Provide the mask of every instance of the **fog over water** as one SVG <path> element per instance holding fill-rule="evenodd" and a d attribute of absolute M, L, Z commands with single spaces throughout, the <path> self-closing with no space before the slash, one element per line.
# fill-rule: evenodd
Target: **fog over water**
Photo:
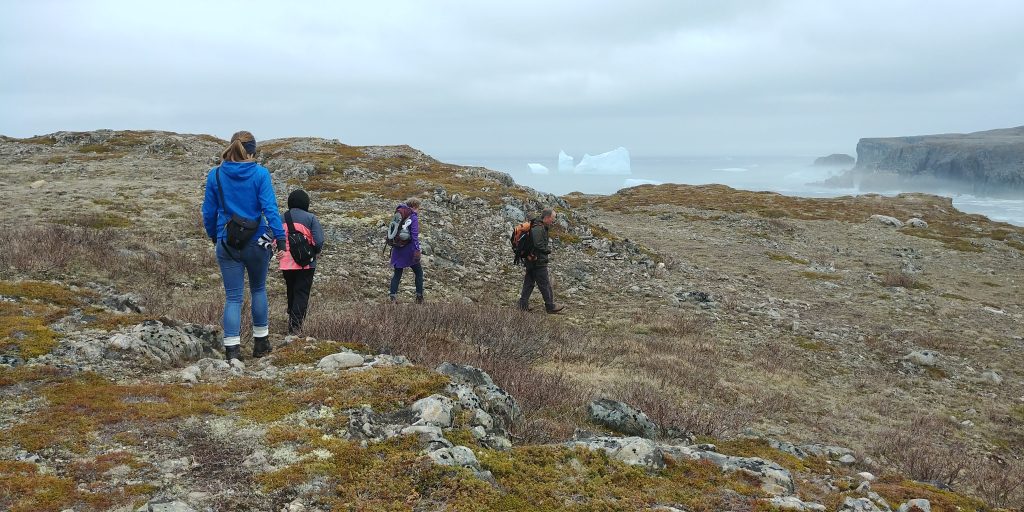
<path fill-rule="evenodd" d="M 843 168 L 811 166 L 816 156 L 809 155 L 789 156 L 734 156 L 671 157 L 633 156 L 631 175 L 591 175 L 557 172 L 557 151 L 545 157 L 501 158 L 490 158 L 435 155 L 442 160 L 463 165 L 474 165 L 509 173 L 518 183 L 542 191 L 560 195 L 575 191 L 594 194 L 611 194 L 622 188 L 643 183 L 721 184 L 739 189 L 757 191 L 771 191 L 793 196 L 812 197 L 831 197 L 869 193 L 895 195 L 904 192 L 925 192 L 952 197 L 954 206 L 963 211 L 985 215 L 993 220 L 1024 226 L 1024 199 L 986 198 L 945 190 L 867 190 L 827 187 L 817 183 L 842 172 Z M 551 170 L 547 175 L 531 173 L 527 163 L 539 163 Z"/>

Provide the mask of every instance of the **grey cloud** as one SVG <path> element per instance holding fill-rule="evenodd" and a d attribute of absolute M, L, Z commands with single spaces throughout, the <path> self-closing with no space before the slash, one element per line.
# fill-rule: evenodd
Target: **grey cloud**
<path fill-rule="evenodd" d="M 245 126 L 262 137 L 319 135 L 356 143 L 409 143 L 440 154 L 548 152 L 560 144 L 597 152 L 615 144 L 654 154 L 717 152 L 753 153 L 852 149 L 858 137 L 982 129 L 1019 124 L 1024 105 L 1024 64 L 1013 56 L 1024 50 L 1019 20 L 1024 18 L 1024 4 L 1009 1 L 957 2 L 813 2 L 590 1 L 489 3 L 450 0 L 439 2 L 318 3 L 238 2 L 221 3 L 39 2 L 10 4 L 0 27 L 0 67 L 8 78 L 0 83 L 0 133 L 22 136 L 62 129 L 155 128 L 223 135 Z"/>

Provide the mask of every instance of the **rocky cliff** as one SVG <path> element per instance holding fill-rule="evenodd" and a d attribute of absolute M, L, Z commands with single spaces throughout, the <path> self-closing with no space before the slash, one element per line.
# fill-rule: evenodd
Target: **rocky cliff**
<path fill-rule="evenodd" d="M 927 182 L 948 182 L 966 187 L 969 191 L 983 193 L 1001 192 L 1007 189 L 1024 190 L 1024 126 L 963 134 L 949 134 L 886 138 L 865 138 L 860 140 L 857 146 L 857 163 L 854 171 L 861 174 L 890 173 L 903 180 L 919 180 Z"/>

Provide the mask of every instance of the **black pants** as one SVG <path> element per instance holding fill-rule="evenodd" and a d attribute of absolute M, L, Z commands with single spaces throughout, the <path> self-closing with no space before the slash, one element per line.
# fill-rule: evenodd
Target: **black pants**
<path fill-rule="evenodd" d="M 282 273 L 286 282 L 287 292 L 287 309 L 289 320 L 289 324 L 288 331 L 290 335 L 300 331 L 307 311 L 309 297 L 313 280 L 315 269 L 303 269 L 301 270 L 283 270 Z"/>
<path fill-rule="evenodd" d="M 417 296 L 424 296 L 424 281 L 422 265 L 420 263 L 416 263 L 409 268 L 413 271 L 416 293 Z M 397 295 L 404 268 L 394 268 L 394 272 L 390 283 L 389 294 L 392 298 Z"/>
<path fill-rule="evenodd" d="M 553 295 L 548 272 L 548 267 L 544 267 L 534 268 L 527 267 L 524 279 L 523 286 L 519 303 L 520 308 L 524 310 L 528 308 L 529 299 L 535 285 L 539 290 L 544 300 L 545 306 L 548 311 L 555 307 L 553 299 Z"/>

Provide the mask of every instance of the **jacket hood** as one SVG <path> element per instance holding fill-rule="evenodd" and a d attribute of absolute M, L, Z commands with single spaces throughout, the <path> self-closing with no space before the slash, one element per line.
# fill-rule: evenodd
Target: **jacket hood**
<path fill-rule="evenodd" d="M 221 171 L 224 175 L 228 176 L 234 179 L 247 179 L 252 177 L 256 172 L 259 166 L 258 162 L 237 162 L 225 161 L 220 165 Z"/>

